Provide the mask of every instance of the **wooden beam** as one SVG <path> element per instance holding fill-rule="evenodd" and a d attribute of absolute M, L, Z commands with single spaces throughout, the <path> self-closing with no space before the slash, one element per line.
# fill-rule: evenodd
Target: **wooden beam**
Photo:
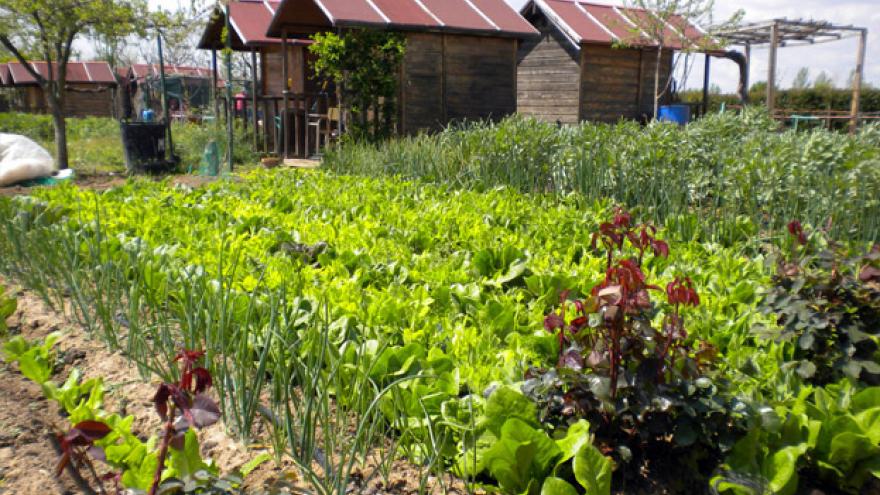
<path fill-rule="evenodd" d="M 863 29 L 859 36 L 859 42 L 857 54 L 857 61 L 853 79 L 853 90 L 851 110 L 850 133 L 854 134 L 857 129 L 859 119 L 860 107 L 861 89 L 864 71 L 864 62 L 866 53 L 867 33 L 867 29 Z"/>
<path fill-rule="evenodd" d="M 218 87 L 219 83 L 218 70 L 217 51 L 216 48 L 212 48 L 212 86 L 211 93 L 213 101 L 215 119 L 219 119 L 219 102 L 217 92 Z"/>
<path fill-rule="evenodd" d="M 777 53 L 779 42 L 779 28 L 778 23 L 774 23 L 771 29 L 771 43 L 769 49 L 769 53 L 768 74 L 766 94 L 766 102 L 768 111 L 772 117 L 775 107 L 776 85 Z"/>
<path fill-rule="evenodd" d="M 252 48 L 251 53 L 252 75 L 252 113 L 253 135 L 253 146 L 255 151 L 259 149 L 259 144 L 258 101 L 258 73 L 256 50 Z"/>
<path fill-rule="evenodd" d="M 283 85 L 282 98 L 283 104 L 281 114 L 282 123 L 281 128 L 283 144 L 282 151 L 282 158 L 285 159 L 289 157 L 289 120 L 288 115 L 289 93 L 288 78 L 289 80 L 288 47 L 288 37 L 286 29 L 282 33 L 282 73 Z"/>

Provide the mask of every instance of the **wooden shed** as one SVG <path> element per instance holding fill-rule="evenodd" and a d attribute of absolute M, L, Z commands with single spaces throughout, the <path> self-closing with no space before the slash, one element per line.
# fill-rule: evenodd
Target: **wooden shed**
<path fill-rule="evenodd" d="M 67 68 L 67 79 L 65 116 L 70 117 L 113 117 L 114 113 L 117 82 L 113 72 L 107 62 L 69 62 Z M 7 86 L 11 88 L 11 99 L 10 110 L 28 113 L 48 113 L 48 105 L 44 91 L 37 81 L 23 65 L 17 62 L 6 63 L 8 69 Z M 31 67 L 44 78 L 49 78 L 48 64 L 44 62 L 30 62 Z"/>
<path fill-rule="evenodd" d="M 551 122 L 574 123 L 585 120 L 611 122 L 621 119 L 644 119 L 653 114 L 654 82 L 658 44 L 638 29 L 640 17 L 653 14 L 635 9 L 590 3 L 579 0 L 531 0 L 519 11 L 541 34 L 540 38 L 523 43 L 518 53 L 518 112 Z M 673 54 L 684 45 L 679 37 L 704 37 L 696 28 L 679 21 L 677 26 L 669 25 L 660 64 L 660 83 L 662 88 L 673 70 Z M 669 102 L 671 91 L 663 93 L 661 104 Z"/>
<path fill-rule="evenodd" d="M 257 88 L 245 103 L 248 108 L 257 108 L 258 112 L 250 112 L 252 127 L 262 129 L 262 136 L 256 136 L 258 148 L 260 140 L 265 151 L 276 148 L 275 120 L 279 113 L 285 87 L 281 74 L 283 66 L 282 39 L 267 37 L 269 25 L 279 6 L 280 2 L 265 0 L 237 0 L 229 3 L 230 44 L 233 51 L 251 53 L 251 65 L 257 67 L 255 80 L 250 85 Z M 297 94 L 317 94 L 321 89 L 321 83 L 314 75 L 310 62 L 313 58 L 306 48 L 313 42 L 307 39 L 288 40 L 287 58 L 288 74 L 288 91 Z M 222 34 L 226 24 L 226 10 L 217 8 L 207 24 L 197 48 L 212 51 L 213 70 L 217 80 L 221 79 L 222 70 L 217 63 L 217 52 L 225 48 L 225 41 Z"/>
<path fill-rule="evenodd" d="M 0 64 L 0 112 L 8 112 L 10 109 L 11 99 L 13 92 L 10 83 L 10 73 L 8 64 Z"/>
<path fill-rule="evenodd" d="M 269 28 L 269 35 L 284 38 L 306 37 L 317 32 L 350 28 L 386 29 L 403 33 L 406 39 L 406 49 L 400 73 L 398 131 L 405 134 L 441 129 L 450 122 L 468 120 L 499 119 L 516 111 L 516 73 L 517 51 L 521 40 L 539 36 L 538 32 L 503 0 L 283 0 Z"/>

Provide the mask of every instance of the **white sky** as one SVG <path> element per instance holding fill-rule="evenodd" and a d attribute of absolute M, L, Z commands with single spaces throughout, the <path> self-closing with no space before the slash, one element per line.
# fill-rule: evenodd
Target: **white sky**
<path fill-rule="evenodd" d="M 716 0 L 716 19 L 727 18 L 738 9 L 745 9 L 746 21 L 757 21 L 778 18 L 826 20 L 838 24 L 850 24 L 869 28 L 865 73 L 865 81 L 880 87 L 880 64 L 877 59 L 880 52 L 880 0 Z M 811 46 L 782 48 L 778 55 L 778 77 L 784 86 L 788 86 L 801 67 L 809 67 L 811 79 L 823 71 L 830 75 L 838 86 L 845 85 L 850 73 L 854 68 L 857 39 L 846 39 L 841 41 Z M 738 69 L 733 62 L 721 59 L 712 59 L 711 82 L 726 91 L 734 91 L 738 80 Z M 752 83 L 767 79 L 767 49 L 753 49 L 753 58 L 750 79 Z M 692 87 L 702 86 L 703 64 L 701 59 L 691 71 L 687 86 Z M 172 9 L 182 4 L 188 6 L 191 0 L 148 0 L 151 5 Z M 622 4 L 624 0 L 591 0 L 597 3 Z M 518 9 L 527 0 L 506 0 Z"/>

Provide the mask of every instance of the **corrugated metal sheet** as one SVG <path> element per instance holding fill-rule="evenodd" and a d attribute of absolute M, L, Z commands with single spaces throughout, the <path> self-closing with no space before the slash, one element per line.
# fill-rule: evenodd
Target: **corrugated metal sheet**
<path fill-rule="evenodd" d="M 210 68 L 191 67 L 183 66 L 165 65 L 165 72 L 167 76 L 173 76 L 175 75 L 193 77 L 203 77 L 207 78 L 212 76 L 212 72 Z M 148 76 L 158 76 L 160 72 L 159 64 L 135 64 L 130 67 L 130 73 L 137 79 L 142 79 Z"/>
<path fill-rule="evenodd" d="M 116 84 L 116 79 L 108 63 L 104 62 L 69 62 L 67 66 L 67 82 L 79 84 L 101 84 L 108 85 Z M 12 84 L 19 85 L 37 84 L 36 80 L 23 65 L 17 62 L 11 62 L 7 64 Z M 49 78 L 48 64 L 44 62 L 31 62 L 31 67 L 44 78 Z M 52 73 L 57 74 L 57 64 L 53 63 L 56 71 Z"/>
<path fill-rule="evenodd" d="M 308 12 L 311 20 L 317 11 L 323 13 L 325 27 L 352 27 L 356 26 L 406 30 L 421 30 L 508 37 L 530 37 L 539 34 L 534 28 L 503 0 L 283 0 L 269 29 L 269 35 L 278 36 L 284 27 L 294 30 L 298 26 L 309 27 L 308 23 L 302 21 L 299 12 Z"/>
<path fill-rule="evenodd" d="M 266 0 L 238 0 L 230 3 L 230 24 L 235 35 L 232 41 L 232 49 L 240 51 L 263 46 L 274 45 L 280 45 L 282 41 L 278 38 L 267 37 L 267 32 L 271 21 L 281 2 Z M 218 10 L 206 26 L 198 45 L 199 49 L 223 48 L 224 44 L 222 33 L 225 26 L 224 10 Z M 311 44 L 311 40 L 291 40 L 291 44 Z"/>
<path fill-rule="evenodd" d="M 241 1 L 230 3 L 230 24 L 244 44 L 250 46 L 254 45 L 279 44 L 280 40 L 267 37 L 266 33 L 270 22 L 275 12 L 270 3 L 260 0 L 255 1 Z"/>
<path fill-rule="evenodd" d="M 530 9 L 537 7 L 561 30 L 576 44 L 586 43 L 609 44 L 617 42 L 634 45 L 647 46 L 657 46 L 658 42 L 647 35 L 640 27 L 658 22 L 658 17 L 649 11 L 587 2 L 580 0 L 533 0 L 526 5 L 521 12 L 525 13 Z M 689 24 L 682 17 L 674 16 L 665 26 L 663 36 L 664 45 L 672 49 L 682 49 L 686 38 L 690 42 L 700 42 L 707 36 L 698 28 Z"/>
<path fill-rule="evenodd" d="M 0 86 L 6 86 L 11 84 L 11 79 L 10 72 L 8 64 L 0 64 Z"/>

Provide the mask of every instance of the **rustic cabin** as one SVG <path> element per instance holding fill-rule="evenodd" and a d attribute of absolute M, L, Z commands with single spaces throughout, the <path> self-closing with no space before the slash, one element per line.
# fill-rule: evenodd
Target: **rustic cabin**
<path fill-rule="evenodd" d="M 10 83 L 10 73 L 8 64 L 0 64 L 0 112 L 8 112 L 10 108 L 12 93 L 12 89 Z"/>
<path fill-rule="evenodd" d="M 210 106 L 212 93 L 212 71 L 208 68 L 171 65 L 164 65 L 169 106 L 169 112 L 173 118 L 184 119 L 195 113 L 202 112 Z M 161 98 L 161 77 L 159 64 L 134 64 L 123 71 L 126 75 L 122 83 L 124 90 L 127 94 L 123 98 L 130 101 L 126 112 L 121 116 L 137 119 L 145 109 L 153 110 L 156 116 L 161 118 L 162 103 Z"/>
<path fill-rule="evenodd" d="M 540 38 L 527 41 L 520 46 L 518 54 L 518 85 L 517 98 L 518 112 L 551 122 L 574 123 L 585 120 L 611 122 L 621 119 L 646 119 L 653 113 L 654 83 L 658 44 L 638 29 L 640 17 L 651 13 L 635 9 L 589 3 L 579 0 L 531 0 L 519 11 L 541 34 Z M 677 19 L 678 26 L 669 25 L 660 62 L 661 87 L 665 86 L 673 69 L 673 53 L 683 46 L 680 36 L 703 37 L 701 32 Z M 667 90 L 662 94 L 661 105 L 669 102 L 671 91 Z"/>
<path fill-rule="evenodd" d="M 283 100 L 284 82 L 281 76 L 283 63 L 282 58 L 282 39 L 271 38 L 266 35 L 271 21 L 280 3 L 264 0 L 238 0 L 229 3 L 230 47 L 235 52 L 250 53 L 252 67 L 258 67 L 252 73 L 254 77 L 248 86 L 258 91 L 251 90 L 246 100 L 233 103 L 245 110 L 239 113 L 246 125 L 261 131 L 254 134 L 255 146 L 263 148 L 265 152 L 272 150 L 280 152 L 279 143 L 280 127 L 275 124 Z M 287 44 L 288 89 L 290 93 L 302 95 L 308 94 L 317 96 L 323 89 L 320 81 L 314 76 L 310 62 L 313 58 L 306 47 L 312 43 L 309 39 L 290 39 Z M 212 51 L 212 70 L 218 81 L 223 70 L 217 63 L 217 52 L 225 48 L 223 31 L 227 21 L 225 9 L 217 8 L 203 31 L 198 48 Z M 220 99 L 225 104 L 224 95 L 220 94 Z"/>
<path fill-rule="evenodd" d="M 66 117 L 112 117 L 114 113 L 117 83 L 113 71 L 106 62 L 69 62 L 67 66 L 67 81 L 65 111 Z M 7 88 L 10 88 L 10 110 L 27 113 L 48 113 L 48 105 L 44 91 L 30 72 L 19 62 L 9 62 L 7 66 Z M 44 78 L 49 78 L 48 64 L 44 62 L 31 62 L 31 67 Z"/>
<path fill-rule="evenodd" d="M 516 111 L 516 74 L 517 50 L 521 40 L 539 36 L 538 32 L 503 0 L 283 0 L 270 24 L 269 35 L 284 40 L 305 38 L 317 32 L 350 28 L 386 29 L 403 33 L 406 39 L 406 49 L 400 73 L 401 81 L 398 99 L 398 131 L 407 134 L 440 129 L 450 122 L 468 120 L 499 119 Z"/>

